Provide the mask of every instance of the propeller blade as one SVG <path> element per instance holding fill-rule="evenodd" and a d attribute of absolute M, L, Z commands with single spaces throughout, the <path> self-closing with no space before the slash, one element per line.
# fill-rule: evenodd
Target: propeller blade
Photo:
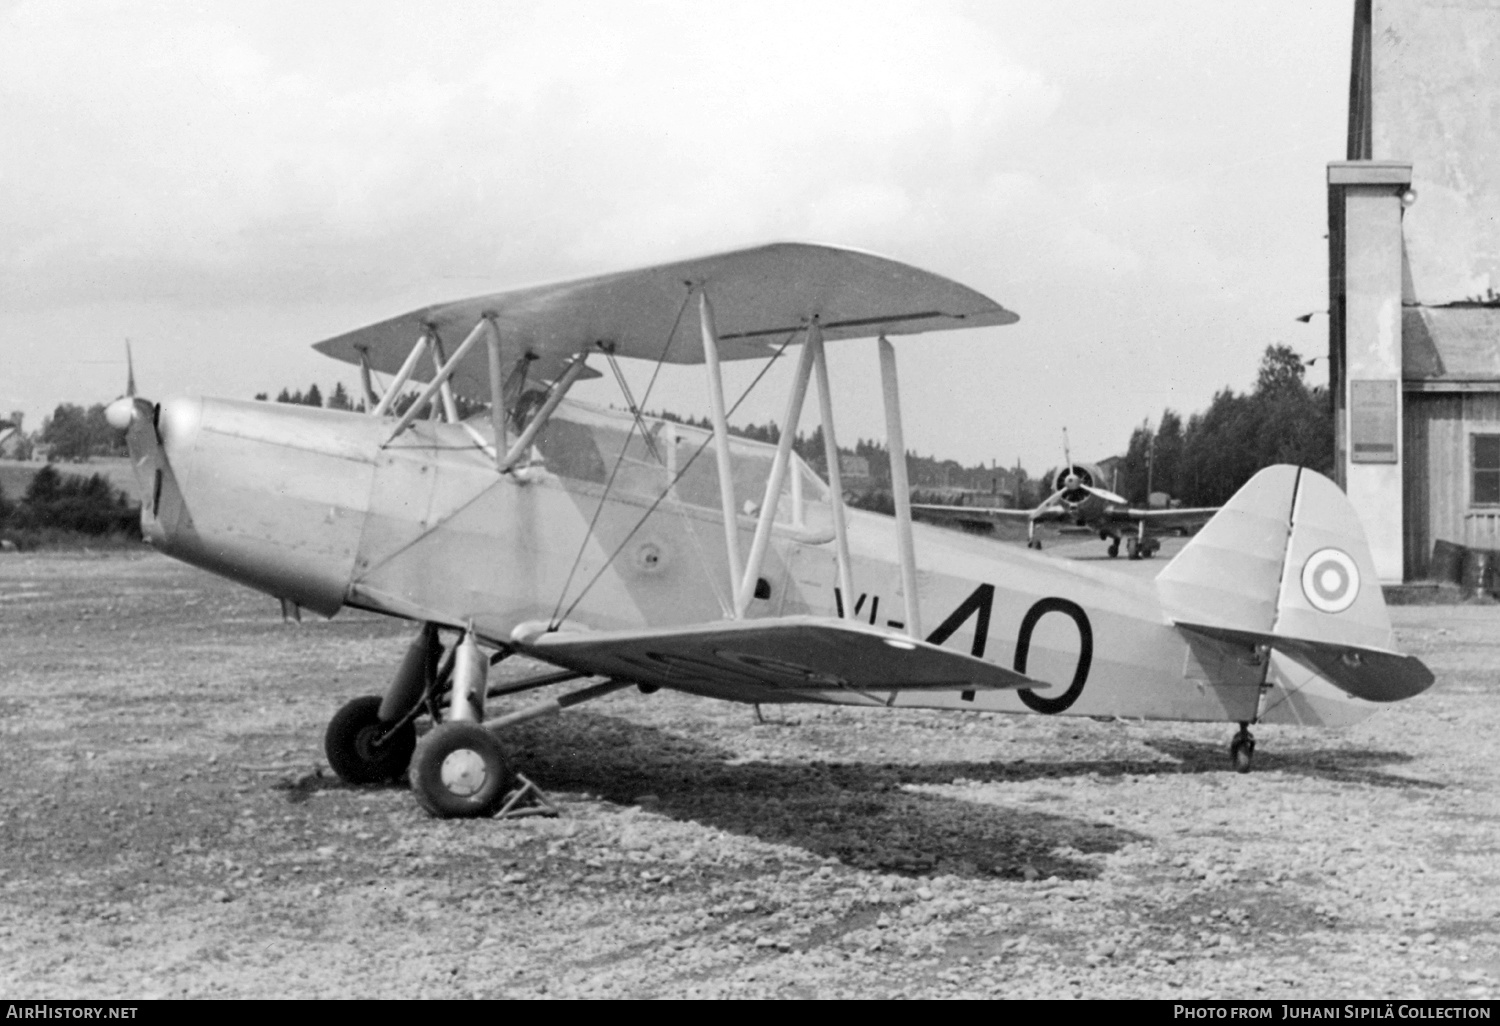
<path fill-rule="evenodd" d="M 1034 518 L 1041 513 L 1051 507 L 1056 501 L 1064 496 L 1066 489 L 1062 489 L 1055 492 L 1047 498 L 1034 509 L 1030 515 Z"/>

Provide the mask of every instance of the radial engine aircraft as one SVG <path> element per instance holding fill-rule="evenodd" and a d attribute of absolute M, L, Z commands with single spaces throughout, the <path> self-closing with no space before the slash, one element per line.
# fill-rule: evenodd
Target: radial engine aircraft
<path fill-rule="evenodd" d="M 1160 540 L 1147 532 L 1197 527 L 1205 523 L 1218 511 L 1218 507 L 1196 508 L 1141 509 L 1132 506 L 1125 498 L 1096 484 L 1103 479 L 1098 467 L 1069 460 L 1052 479 L 1053 493 L 1032 510 L 991 507 L 916 504 L 911 507 L 926 519 L 950 523 L 987 525 L 1025 522 L 1028 548 L 1040 550 L 1043 542 L 1035 536 L 1037 524 L 1065 524 L 1097 533 L 1101 540 L 1109 541 L 1108 554 L 1111 558 L 1118 556 L 1123 534 L 1129 560 L 1149 558 L 1160 548 Z"/>
<path fill-rule="evenodd" d="M 661 688 L 743 703 L 796 702 L 1239 723 L 1230 751 L 1236 769 L 1251 767 L 1251 723 L 1344 724 L 1429 687 L 1433 677 L 1418 660 L 1398 653 L 1359 520 L 1335 485 L 1307 470 L 1275 466 L 1252 479 L 1152 582 L 912 522 L 904 462 L 894 462 L 895 518 L 845 508 L 824 344 L 866 338 L 878 356 L 890 452 L 905 452 L 894 337 L 1013 323 L 1018 315 L 947 278 L 866 253 L 813 245 L 775 244 L 655 267 L 433 305 L 318 343 L 319 351 L 361 367 L 373 414 L 200 397 L 156 404 L 130 394 L 110 406 L 142 484 L 144 535 L 162 552 L 331 617 L 345 606 L 401 617 L 420 626 L 385 695 L 354 698 L 333 716 L 324 738 L 330 764 L 346 782 L 409 779 L 419 803 L 437 817 L 493 814 L 516 781 L 500 737 L 508 726 L 629 687 L 649 694 Z M 621 358 L 703 366 L 711 430 L 643 417 L 623 375 L 624 412 L 566 398 L 592 360 L 617 369 Z M 733 437 L 719 365 L 730 360 L 777 361 L 796 353 L 777 446 Z M 814 388 L 825 444 L 826 482 L 791 449 L 809 386 Z M 583 677 L 596 681 L 490 718 L 486 701 Z M 489 668 L 519 654 L 557 670 L 492 686 Z M 488 414 L 460 420 L 455 396 L 489 402 Z M 398 417 L 392 411 L 409 382 L 425 380 L 416 403 Z M 376 395 L 374 373 L 394 375 Z M 417 419 L 430 404 L 444 419 Z"/>

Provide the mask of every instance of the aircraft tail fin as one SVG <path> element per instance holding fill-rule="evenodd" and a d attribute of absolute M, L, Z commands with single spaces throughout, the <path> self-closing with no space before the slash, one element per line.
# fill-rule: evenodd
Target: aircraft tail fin
<path fill-rule="evenodd" d="M 1361 522 L 1344 494 L 1328 479 L 1310 470 L 1284 465 L 1261 470 L 1219 511 L 1157 578 L 1158 593 L 1167 616 L 1178 628 L 1221 639 L 1268 646 L 1293 658 L 1346 693 L 1373 701 L 1393 701 L 1419 693 L 1432 684 L 1432 674 L 1419 660 L 1396 653 L 1390 622 Z"/>

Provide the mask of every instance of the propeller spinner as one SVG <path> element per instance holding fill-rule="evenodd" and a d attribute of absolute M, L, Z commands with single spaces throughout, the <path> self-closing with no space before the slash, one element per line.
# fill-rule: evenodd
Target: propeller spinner
<path fill-rule="evenodd" d="M 1071 464 L 1058 472 L 1054 482 L 1054 490 L 1065 502 L 1075 505 L 1083 502 L 1092 494 L 1095 483 L 1095 476 L 1090 469 L 1082 465 Z"/>

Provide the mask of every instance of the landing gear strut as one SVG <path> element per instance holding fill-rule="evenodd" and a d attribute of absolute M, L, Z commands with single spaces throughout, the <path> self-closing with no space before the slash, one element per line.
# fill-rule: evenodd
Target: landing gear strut
<path fill-rule="evenodd" d="M 408 770 L 416 800 L 429 813 L 440 818 L 538 814 L 544 809 L 510 810 L 519 803 L 535 802 L 541 791 L 512 768 L 495 730 L 560 710 L 631 685 L 607 680 L 486 722 L 485 698 L 522 693 L 584 676 L 574 671 L 555 672 L 488 687 L 487 669 L 514 652 L 508 645 L 487 660 L 472 630 L 464 631 L 460 640 L 444 654 L 437 625 L 427 623 L 412 642 L 386 695 L 358 697 L 345 705 L 331 720 L 324 739 L 329 764 L 343 781 L 353 784 L 381 783 L 398 779 Z M 425 714 L 434 727 L 417 739 L 417 720 Z"/>
<path fill-rule="evenodd" d="M 1160 541 L 1146 533 L 1144 521 L 1139 520 L 1136 535 L 1132 538 L 1127 539 L 1127 554 L 1129 559 L 1134 560 L 1149 558 L 1160 548 Z"/>
<path fill-rule="evenodd" d="M 1229 748 L 1229 754 L 1234 770 L 1239 773 L 1248 773 L 1252 767 L 1255 745 L 1255 740 L 1249 729 L 1249 723 L 1241 722 L 1239 730 L 1231 741 Z"/>

